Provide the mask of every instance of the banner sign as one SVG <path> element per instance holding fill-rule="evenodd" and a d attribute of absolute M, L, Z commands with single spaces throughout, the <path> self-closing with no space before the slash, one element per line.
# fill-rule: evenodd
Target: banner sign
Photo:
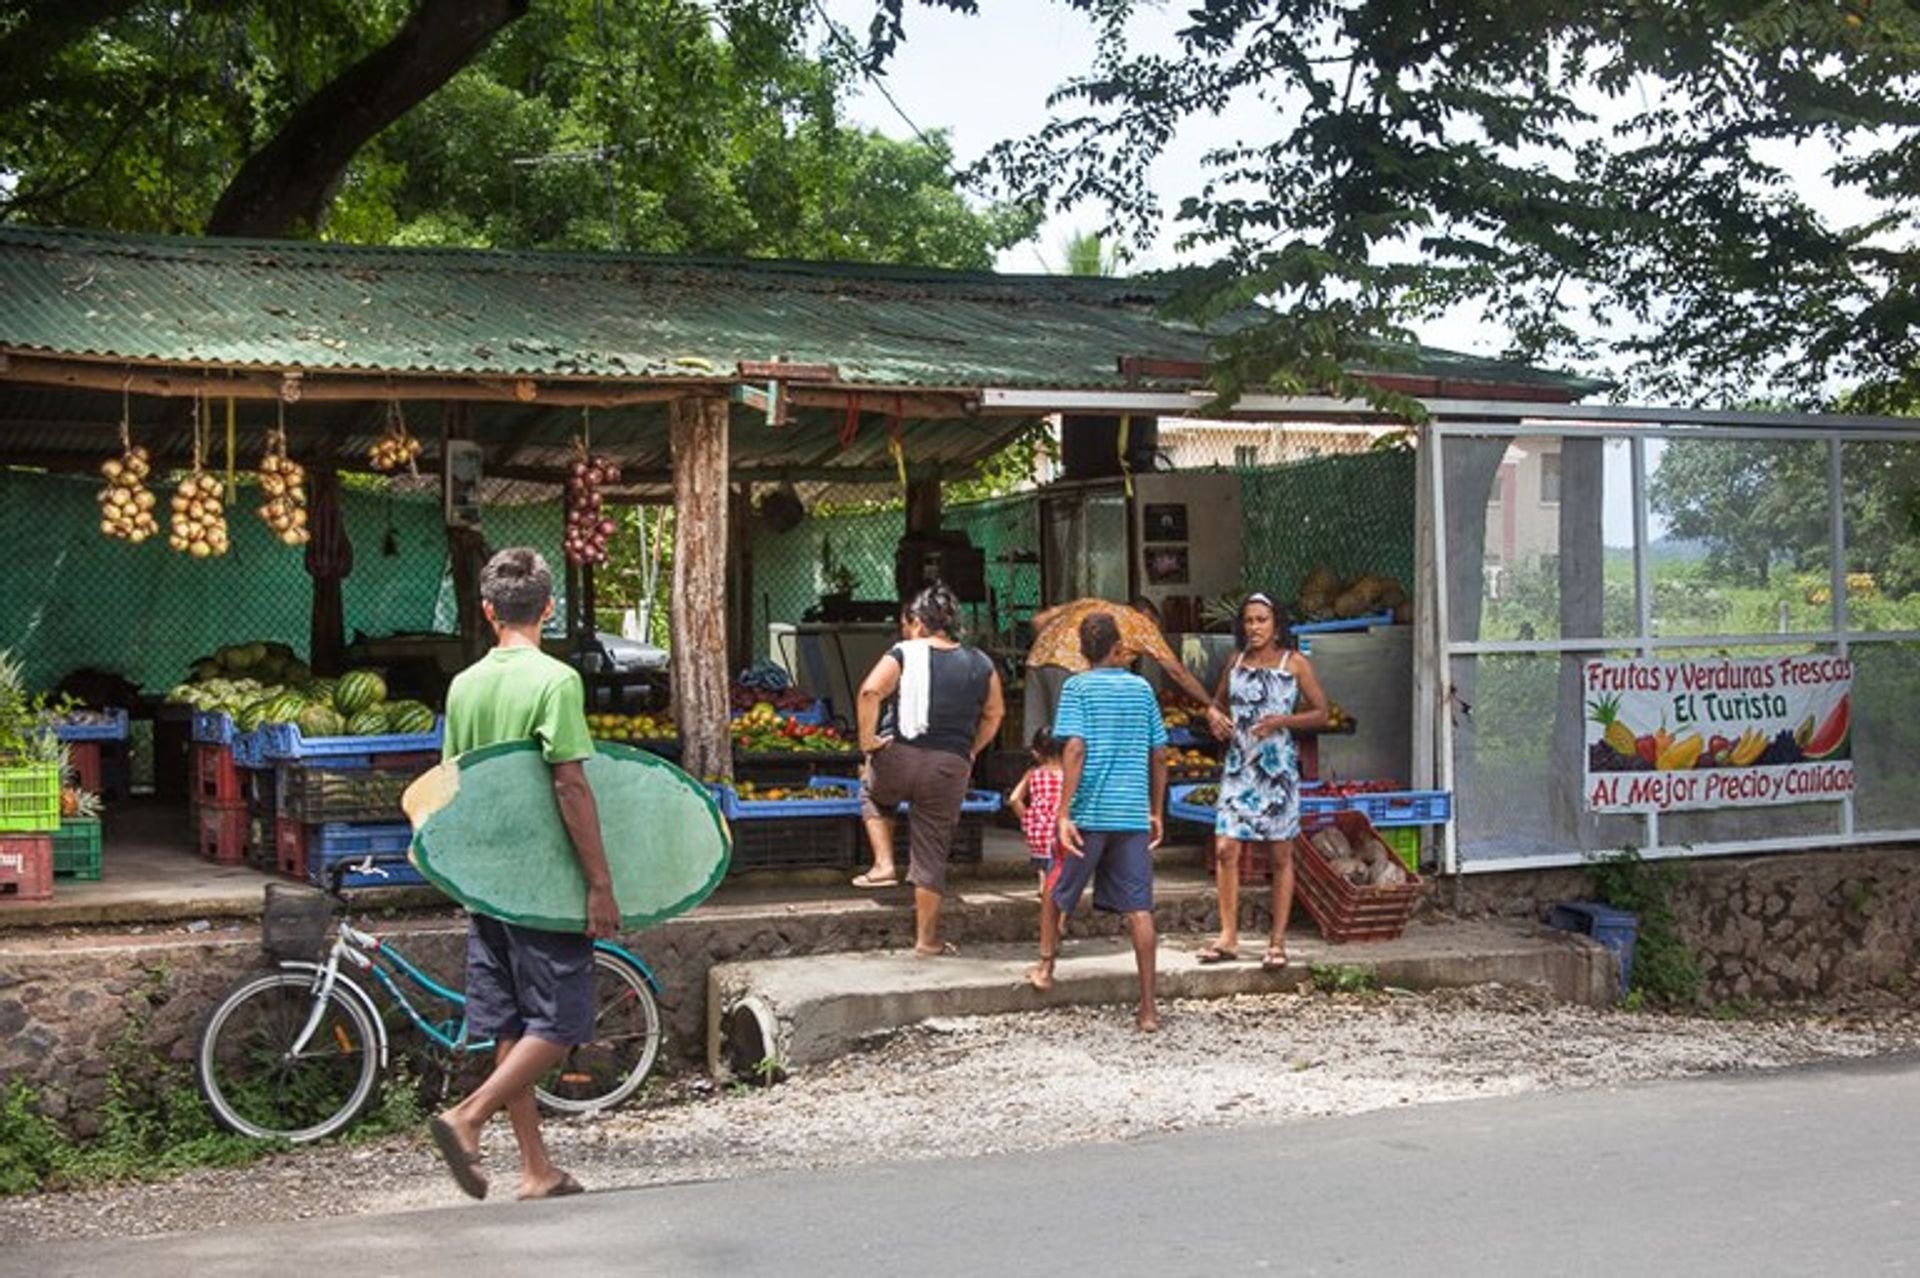
<path fill-rule="evenodd" d="M 1586 706 L 1586 805 L 1596 812 L 1645 812 L 1761 806 L 1843 798 L 1855 787 L 1850 751 L 1852 662 L 1838 656 L 1814 655 L 1750 660 L 1719 659 L 1677 662 L 1642 659 L 1589 661 L 1583 671 Z"/>

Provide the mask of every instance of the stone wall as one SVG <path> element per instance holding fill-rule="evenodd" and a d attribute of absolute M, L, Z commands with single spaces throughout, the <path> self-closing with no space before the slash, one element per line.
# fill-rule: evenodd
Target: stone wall
<path fill-rule="evenodd" d="M 255 925 L 236 925 L 222 931 L 164 937 L 55 937 L 23 930 L 0 940 L 0 1080 L 24 1080 L 40 1094 L 43 1110 L 81 1138 L 97 1133 L 111 1070 L 145 1086 L 172 1069 L 187 1083 L 201 1022 L 232 986 L 265 966 Z M 653 968 L 662 985 L 663 1062 L 669 1069 L 696 1066 L 704 1061 L 707 974 L 714 962 L 911 946 L 913 913 L 899 899 L 708 908 L 623 940 Z M 1037 906 L 1029 894 L 982 893 L 949 907 L 946 934 L 969 943 L 1033 942 Z M 440 922 L 378 928 L 430 975 L 458 979 L 464 951 L 464 924 Z M 1196 933 L 1207 926 L 1210 896 L 1169 894 L 1160 911 L 1162 927 Z M 1100 918 L 1075 924 L 1081 935 L 1116 933 L 1119 920 Z M 417 1039 L 396 1014 L 393 1031 L 396 1048 Z"/>
<path fill-rule="evenodd" d="M 1888 847 L 1823 850 L 1781 855 L 1701 858 L 1690 863 L 1674 904 L 1681 936 L 1700 958 L 1703 1001 L 1798 999 L 1874 989 L 1906 993 L 1920 984 L 1920 848 Z M 1460 876 L 1437 883 L 1431 908 L 1462 915 L 1544 920 L 1552 903 L 1592 896 L 1586 872 L 1578 868 Z"/>

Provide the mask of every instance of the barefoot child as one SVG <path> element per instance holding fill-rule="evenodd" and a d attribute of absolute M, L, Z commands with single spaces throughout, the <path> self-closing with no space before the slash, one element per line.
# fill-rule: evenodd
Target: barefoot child
<path fill-rule="evenodd" d="M 1119 629 L 1110 614 L 1094 613 L 1081 620 L 1079 638 L 1089 670 L 1066 681 L 1052 731 L 1063 741 L 1063 780 L 1057 824 L 1059 847 L 1042 896 L 1039 962 L 1026 973 L 1030 983 L 1042 992 L 1052 989 L 1062 918 L 1070 914 L 1090 882 L 1096 910 L 1123 915 L 1133 944 L 1140 992 L 1135 1022 L 1143 1033 L 1157 1030 L 1152 848 L 1160 843 L 1167 776 L 1166 733 L 1155 695 L 1146 681 L 1125 668 L 1130 655 L 1119 645 Z"/>
<path fill-rule="evenodd" d="M 1062 744 L 1043 726 L 1035 731 L 1030 746 L 1033 765 L 1022 777 L 1008 797 L 1008 805 L 1021 824 L 1030 855 L 1030 865 L 1037 871 L 1038 887 L 1044 892 L 1045 882 L 1057 844 L 1057 821 L 1062 782 Z"/>

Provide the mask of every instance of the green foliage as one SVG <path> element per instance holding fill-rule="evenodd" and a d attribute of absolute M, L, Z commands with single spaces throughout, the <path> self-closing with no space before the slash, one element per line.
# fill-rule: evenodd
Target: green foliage
<path fill-rule="evenodd" d="M 1587 868 L 1594 895 L 1606 905 L 1637 915 L 1638 926 L 1633 965 L 1633 994 L 1639 996 L 1634 1005 L 1679 1006 L 1693 1003 L 1699 994 L 1700 974 L 1697 957 L 1680 936 L 1674 910 L 1674 897 L 1689 876 L 1686 864 L 1672 860 L 1648 861 L 1631 848 L 1592 859 Z"/>
<path fill-rule="evenodd" d="M 1309 966 L 1309 974 L 1315 989 L 1334 994 L 1358 994 L 1379 992 L 1379 982 L 1377 976 L 1371 969 L 1351 964 L 1316 963 Z"/>
<path fill-rule="evenodd" d="M 1260 331 L 1223 344 L 1225 391 L 1262 385 L 1338 389 L 1348 366 L 1418 321 L 1467 304 L 1513 332 L 1517 354 L 1611 355 L 1609 369 L 1638 360 L 1643 390 L 1689 398 L 1743 398 L 1764 377 L 1800 399 L 1822 398 L 1836 376 L 1880 384 L 1891 403 L 1913 403 L 1920 385 L 1914 275 L 1904 269 L 1920 207 L 1912 155 L 1920 104 L 1920 16 L 1911 6 L 1798 0 L 1351 6 L 1320 0 L 1242 0 L 1186 6 L 1169 42 L 1138 0 L 1068 0 L 1095 28 L 1094 63 L 1057 88 L 1048 124 L 995 150 L 982 168 L 1009 197 L 1110 210 L 1108 230 L 1148 243 L 1171 210 L 1187 260 L 1201 264 L 1190 313 L 1219 315 L 1267 299 L 1276 310 Z M 1166 210 L 1151 177 L 1187 120 L 1208 115 L 1247 122 L 1237 140 L 1215 148 Z M 907 0 L 876 0 L 871 57 L 881 63 L 909 31 Z M 1839 155 L 1823 174 L 1839 198 L 1818 200 L 1798 172 L 1815 141 Z"/>
<path fill-rule="evenodd" d="M 461 72 L 362 148 L 345 171 L 316 234 L 349 242 L 761 255 L 989 268 L 997 251 L 1032 235 L 1038 211 L 1017 205 L 976 208 L 958 192 L 949 141 L 937 132 L 907 143 L 846 126 L 839 112 L 853 69 L 843 54 L 812 51 L 813 9 L 803 0 L 729 0 L 717 8 L 691 0 L 552 0 L 510 23 Z M 394 0 L 283 5 L 260 0 L 176 5 L 134 0 L 31 62 L 17 82 L 0 89 L 0 133 L 15 140 L 0 193 L 0 218 L 126 230 L 195 232 L 203 227 L 228 178 L 321 86 L 389 39 L 414 6 Z M 0 19 L 0 39 L 52 31 L 53 15 Z"/>
<path fill-rule="evenodd" d="M 197 1091 L 178 1069 L 164 1070 L 149 1083 L 135 1084 L 118 1064 L 109 1074 L 100 1135 L 88 1141 L 73 1141 L 39 1110 L 33 1090 L 16 1079 L 0 1100 L 0 1195 L 29 1193 L 44 1188 L 63 1188 L 130 1180 L 160 1179 L 191 1168 L 241 1165 L 283 1148 L 274 1142 L 255 1141 L 218 1130 Z"/>

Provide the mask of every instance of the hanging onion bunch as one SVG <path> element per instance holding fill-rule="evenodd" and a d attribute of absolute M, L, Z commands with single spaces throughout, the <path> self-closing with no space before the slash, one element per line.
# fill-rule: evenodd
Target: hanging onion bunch
<path fill-rule="evenodd" d="M 171 500 L 171 532 L 169 543 L 173 549 L 187 553 L 196 558 L 224 555 L 229 548 L 228 531 L 223 505 L 224 487 L 217 478 L 196 467 L 181 482 Z"/>
<path fill-rule="evenodd" d="M 309 542 L 305 469 L 286 455 L 285 434 L 277 430 L 269 436 L 266 452 L 261 461 L 259 478 L 266 500 L 257 511 L 266 524 L 283 543 L 289 546 L 300 546 Z"/>
<path fill-rule="evenodd" d="M 617 461 L 603 456 L 589 456 L 582 442 L 576 445 L 576 458 L 567 482 L 566 498 L 567 518 L 565 553 L 570 563 L 600 565 L 607 563 L 609 542 L 618 525 L 615 520 L 603 514 L 602 486 L 620 481 L 620 470 Z"/>
<path fill-rule="evenodd" d="M 369 453 L 369 463 L 375 470 L 390 473 L 405 467 L 411 469 L 423 450 L 420 440 L 412 435 L 405 422 L 398 400 L 389 400 L 382 437 L 374 443 Z"/>
<path fill-rule="evenodd" d="M 101 508 L 100 530 L 104 535 L 137 544 L 156 534 L 160 529 L 153 511 L 157 503 L 156 497 L 147 487 L 145 481 L 150 472 L 150 457 L 146 448 L 129 446 L 119 458 L 110 458 L 102 464 L 101 471 L 107 482 L 97 495 Z"/>

